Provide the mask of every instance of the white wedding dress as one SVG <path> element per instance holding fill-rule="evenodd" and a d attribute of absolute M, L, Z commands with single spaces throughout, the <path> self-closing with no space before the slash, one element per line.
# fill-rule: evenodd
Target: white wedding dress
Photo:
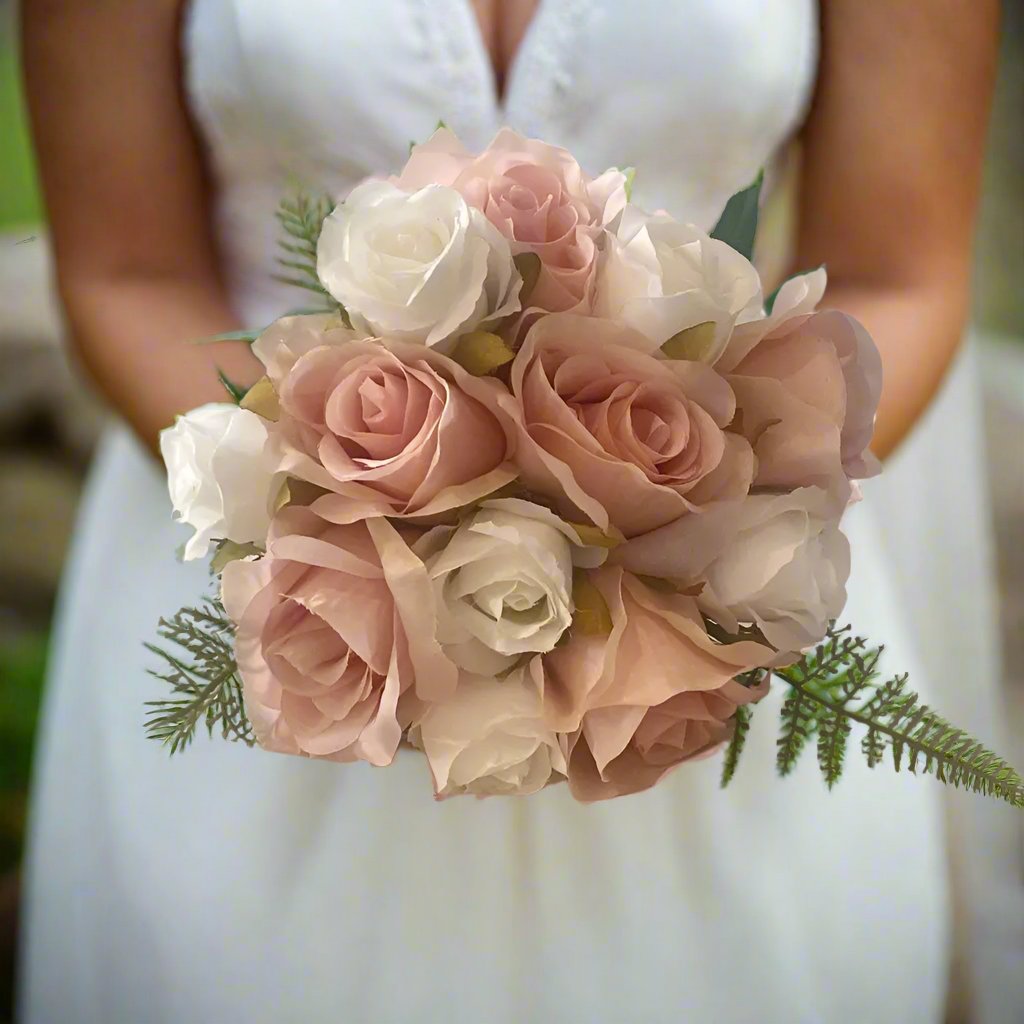
<path fill-rule="evenodd" d="M 95 1024 L 279 1022 L 581 1022 L 908 1024 L 940 1021 L 947 976 L 949 903 L 938 784 L 884 768 L 869 773 L 854 747 L 843 782 L 827 793 L 809 750 L 794 778 L 773 776 L 778 694 L 760 706 L 737 780 L 721 792 L 717 759 L 684 767 L 651 792 L 595 806 L 576 805 L 562 786 L 526 799 L 432 801 L 425 763 L 404 753 L 386 770 L 285 758 L 206 738 L 174 760 L 142 734 L 143 702 L 163 692 L 144 672 L 157 618 L 202 596 L 210 584 L 205 567 L 174 561 L 184 533 L 172 523 L 162 475 L 125 431 L 114 430 L 98 454 L 64 591 L 34 799 L 23 1011 L 30 1024 Z M 504 123 L 570 148 L 590 170 L 635 165 L 637 201 L 710 226 L 729 194 L 746 184 L 798 127 L 816 69 L 817 5 L 809 0 L 545 0 L 511 68 L 506 99 L 499 104 L 477 25 L 466 0 L 195 0 L 183 28 L 188 94 L 208 146 L 218 187 L 217 224 L 233 296 L 243 321 L 258 326 L 303 301 L 275 281 L 276 202 L 296 178 L 341 191 L 367 174 L 395 169 L 441 118 L 475 147 Z M 927 690 L 872 512 L 869 496 L 848 519 L 856 556 L 847 617 L 888 649 L 889 667 L 909 670 L 918 689 Z"/>

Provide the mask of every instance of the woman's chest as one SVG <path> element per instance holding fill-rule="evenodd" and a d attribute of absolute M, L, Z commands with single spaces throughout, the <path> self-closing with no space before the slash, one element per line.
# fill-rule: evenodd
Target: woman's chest
<path fill-rule="evenodd" d="M 594 171 L 609 164 L 638 166 L 638 199 L 691 209 L 695 220 L 749 179 L 799 122 L 815 73 L 817 24 L 814 0 L 642 0 L 542 0 L 520 23 L 515 47 L 495 50 L 491 32 L 515 35 L 516 25 L 507 26 L 508 2 L 476 10 L 470 0 L 292 0 L 192 0 L 185 38 L 189 91 L 221 177 L 232 179 L 288 175 L 338 186 L 400 164 L 411 140 L 425 138 L 442 119 L 472 146 L 482 146 L 502 123 L 572 148 Z M 501 91 L 493 62 L 506 60 Z"/>

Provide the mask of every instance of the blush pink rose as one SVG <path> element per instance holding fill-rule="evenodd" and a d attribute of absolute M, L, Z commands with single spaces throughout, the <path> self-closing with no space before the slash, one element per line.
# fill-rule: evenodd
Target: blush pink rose
<path fill-rule="evenodd" d="M 602 529 L 615 526 L 628 538 L 657 528 L 715 498 L 745 496 L 753 474 L 753 460 L 748 442 L 723 430 L 733 417 L 734 399 L 729 385 L 712 369 L 698 362 L 659 359 L 638 350 L 646 343 L 635 331 L 608 321 L 569 314 L 544 316 L 531 328 L 511 367 L 512 412 L 519 421 L 520 439 L 516 459 L 526 486 L 561 497 L 560 510 L 570 520 L 585 516 Z"/>
<path fill-rule="evenodd" d="M 348 525 L 329 524 L 305 508 L 289 507 L 279 512 L 272 525 L 265 557 L 228 563 L 222 575 L 222 596 L 227 612 L 236 625 L 236 657 L 243 684 L 246 710 L 260 744 L 268 750 L 338 761 L 363 760 L 378 766 L 391 763 L 405 727 L 424 702 L 450 697 L 457 683 L 457 672 L 435 643 L 431 588 L 424 566 L 384 518 Z"/>
<path fill-rule="evenodd" d="M 422 346 L 368 339 L 312 348 L 296 360 L 279 384 L 280 418 L 277 425 L 283 472 L 329 491 L 315 503 L 316 513 L 333 522 L 344 523 L 375 515 L 426 516 L 464 506 L 509 483 L 516 475 L 509 459 L 515 431 L 507 413 L 497 412 L 497 397 L 505 389 L 494 379 L 471 376 L 452 360 Z"/>
<path fill-rule="evenodd" d="M 607 605 L 612 626 L 609 636 L 573 635 L 569 642 L 531 663 L 530 674 L 542 697 L 547 721 L 554 729 L 568 733 L 568 780 L 574 796 L 586 802 L 646 790 L 681 762 L 709 753 L 730 736 L 736 706 L 759 699 L 767 692 L 767 682 L 753 689 L 734 681 L 738 674 L 770 663 L 775 651 L 753 640 L 721 645 L 708 635 L 694 598 L 681 593 L 656 591 L 617 567 L 599 569 L 590 576 Z"/>
<path fill-rule="evenodd" d="M 551 312 L 571 310 L 586 312 L 590 310 L 599 238 L 604 227 L 626 204 L 625 175 L 612 169 L 595 179 L 587 177 L 569 151 L 521 136 L 509 129 L 502 129 L 477 157 L 468 152 L 451 131 L 441 128 L 427 143 L 414 147 L 404 170 L 392 181 L 400 187 L 411 191 L 435 182 L 458 189 L 470 205 L 478 207 L 512 244 L 513 254 L 534 253 L 540 258 L 541 267 L 538 279 L 527 300 L 529 307 Z"/>
<path fill-rule="evenodd" d="M 589 712 L 584 718 L 582 729 L 569 740 L 568 781 L 573 797 L 585 803 L 639 792 L 651 788 L 673 769 L 685 762 L 714 754 L 734 733 L 736 708 L 760 699 L 767 691 L 767 680 L 755 689 L 730 679 L 717 691 L 681 693 L 654 707 L 616 707 Z"/>
<path fill-rule="evenodd" d="M 776 652 L 767 645 L 749 639 L 723 645 L 709 636 L 695 598 L 686 594 L 652 589 L 638 578 L 616 566 L 609 566 L 590 572 L 589 577 L 606 604 L 613 628 L 606 637 L 573 632 L 568 642 L 530 663 L 531 676 L 543 699 L 546 720 L 557 732 L 577 732 L 588 714 L 600 710 L 658 706 L 681 693 L 706 693 L 718 691 L 739 674 L 772 663 Z"/>
<path fill-rule="evenodd" d="M 755 486 L 788 489 L 805 486 L 823 486 L 844 505 L 850 496 L 849 481 L 875 475 L 880 467 L 869 449 L 881 389 L 882 373 L 880 356 L 869 334 L 854 318 L 837 311 L 810 312 L 824 289 L 824 270 L 787 282 L 771 315 L 759 323 L 740 325 L 716 368 L 725 374 L 737 397 L 737 420 L 734 426 L 748 438 L 758 459 Z"/>

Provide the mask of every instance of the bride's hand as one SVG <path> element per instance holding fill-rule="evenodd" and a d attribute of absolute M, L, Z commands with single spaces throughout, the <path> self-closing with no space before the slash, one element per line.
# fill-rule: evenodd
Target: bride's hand
<path fill-rule="evenodd" d="M 225 399 L 213 367 L 222 367 L 230 378 L 249 384 L 258 376 L 258 364 L 244 345 L 194 346 L 186 342 L 238 327 L 220 282 L 209 214 L 209 199 L 199 148 L 183 105 L 179 46 L 180 0 L 155 0 L 145 3 L 82 4 L 76 0 L 26 0 L 22 12 L 27 93 L 56 261 L 57 279 L 77 354 L 101 390 L 152 450 L 160 430 L 178 414 L 206 401 Z"/>

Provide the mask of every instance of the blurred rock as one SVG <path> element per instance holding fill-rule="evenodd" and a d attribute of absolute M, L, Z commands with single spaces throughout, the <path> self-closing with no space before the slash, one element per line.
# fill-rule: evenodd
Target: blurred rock
<path fill-rule="evenodd" d="M 0 440 L 18 430 L 27 417 L 44 415 L 56 426 L 62 442 L 80 459 L 90 452 L 104 420 L 103 408 L 70 368 L 64 346 L 64 330 L 51 278 L 49 245 L 45 234 L 27 231 L 0 234 Z"/>
<path fill-rule="evenodd" d="M 0 540 L 0 591 L 3 595 L 3 603 L 16 620 L 33 627 L 45 625 L 61 570 L 72 529 L 80 488 L 80 474 L 73 467 L 29 454 L 9 453 L 0 455 Z"/>

